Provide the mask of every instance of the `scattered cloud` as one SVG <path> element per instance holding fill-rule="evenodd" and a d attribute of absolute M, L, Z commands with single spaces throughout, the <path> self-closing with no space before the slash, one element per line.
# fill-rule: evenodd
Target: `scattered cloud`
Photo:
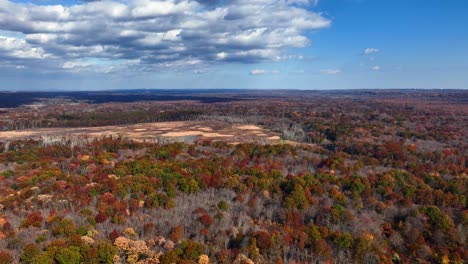
<path fill-rule="evenodd" d="M 206 70 L 196 69 L 198 70 L 194 70 L 193 73 L 196 74 L 204 74 L 208 72 Z"/>
<path fill-rule="evenodd" d="M 375 71 L 378 71 L 382 68 L 380 66 L 376 65 L 377 66 L 373 66 L 371 69 Z"/>
<path fill-rule="evenodd" d="M 279 74 L 280 72 L 276 70 L 265 70 L 259 69 L 255 69 L 251 71 L 250 70 L 249 75 L 258 75 L 275 74 Z"/>
<path fill-rule="evenodd" d="M 91 64 L 84 63 L 77 61 L 68 61 L 64 63 L 63 62 L 62 68 L 65 69 L 72 69 L 85 68 L 89 66 Z"/>
<path fill-rule="evenodd" d="M 293 4 L 304 5 L 308 5 L 317 6 L 319 2 L 319 0 L 287 0 L 288 3 Z"/>
<path fill-rule="evenodd" d="M 288 59 L 301 59 L 301 55 L 287 55 L 288 48 L 302 48 L 310 44 L 306 31 L 322 29 L 330 26 L 331 21 L 319 13 L 311 11 L 308 5 L 315 5 L 317 1 L 237 0 L 228 1 L 216 0 L 143 0 L 113 1 L 82 1 L 70 6 L 60 5 L 40 5 L 0 0 L 0 61 L 9 61 L 13 65 L 31 66 L 39 60 L 48 59 L 47 67 L 68 71 L 72 69 L 91 70 L 104 67 L 91 64 L 85 65 L 81 64 L 85 60 L 107 61 L 106 67 L 121 68 L 125 65 L 147 71 L 229 62 L 250 63 Z M 138 61 L 138 63 L 125 64 L 125 61 Z"/>
<path fill-rule="evenodd" d="M 376 48 L 367 48 L 361 53 L 365 55 L 372 54 L 380 52 L 380 50 Z"/>
<path fill-rule="evenodd" d="M 313 6 L 317 6 L 319 4 L 319 0 L 310 0 L 310 1 Z"/>
<path fill-rule="evenodd" d="M 290 70 L 290 74 L 301 75 L 301 74 L 305 74 L 305 70 L 292 70 L 291 72 Z"/>
<path fill-rule="evenodd" d="M 308 4 L 315 6 L 318 4 L 319 0 L 288 0 L 286 1 L 291 4 L 306 5 L 310 5 Z"/>
<path fill-rule="evenodd" d="M 320 73 L 330 75 L 335 75 L 341 73 L 341 70 L 337 69 L 323 69 L 325 70 L 321 70 Z"/>
<path fill-rule="evenodd" d="M 302 55 L 298 54 L 286 54 L 282 56 L 277 58 L 277 60 L 303 60 L 306 58 Z"/>

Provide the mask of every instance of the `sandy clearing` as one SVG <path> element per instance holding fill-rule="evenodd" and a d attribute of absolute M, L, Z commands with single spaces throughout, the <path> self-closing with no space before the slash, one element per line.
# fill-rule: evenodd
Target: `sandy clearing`
<path fill-rule="evenodd" d="M 189 121 L 185 122 L 179 121 L 174 122 L 147 123 L 122 126 L 82 127 L 78 128 L 46 128 L 16 131 L 8 131 L 0 132 L 0 141 L 6 141 L 18 139 L 34 139 L 45 140 L 44 137 L 92 137 L 97 138 L 105 136 L 119 136 L 123 138 L 128 138 L 136 140 L 148 140 L 155 139 L 159 137 L 169 137 L 174 138 L 192 136 L 200 139 L 221 140 L 231 143 L 258 142 L 279 143 L 279 134 L 266 130 L 254 125 L 246 125 L 242 124 L 234 125 L 229 123 L 214 121 Z"/>
<path fill-rule="evenodd" d="M 201 131 L 181 131 L 179 132 L 170 132 L 163 134 L 162 135 L 162 136 L 173 137 L 195 136 L 199 136 L 211 138 L 216 137 L 233 137 L 233 135 L 216 133 L 209 133 Z"/>
<path fill-rule="evenodd" d="M 254 125 L 239 125 L 235 127 L 239 128 L 237 129 L 248 130 L 263 130 L 259 127 Z"/>
<path fill-rule="evenodd" d="M 213 131 L 213 129 L 209 128 L 199 128 L 199 130 L 209 132 Z"/>
<path fill-rule="evenodd" d="M 20 137 L 25 137 L 32 136 L 36 134 L 40 134 L 40 132 L 28 131 L 9 131 L 7 132 L 2 132 L 0 133 L 2 136 L 3 137 L 9 138 L 9 137 L 13 138 Z"/>
<path fill-rule="evenodd" d="M 197 131 L 185 131 L 181 132 L 170 132 L 162 134 L 162 136 L 173 137 L 193 136 L 195 136 L 201 135 L 201 132 Z"/>
<path fill-rule="evenodd" d="M 233 137 L 234 135 L 227 134 L 211 133 L 202 133 L 201 135 L 204 137 Z"/>

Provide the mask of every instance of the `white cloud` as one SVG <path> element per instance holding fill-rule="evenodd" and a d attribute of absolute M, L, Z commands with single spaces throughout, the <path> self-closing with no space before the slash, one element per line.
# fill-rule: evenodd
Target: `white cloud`
<path fill-rule="evenodd" d="M 290 71 L 291 74 L 302 75 L 300 74 L 305 74 L 305 70 L 294 70 Z"/>
<path fill-rule="evenodd" d="M 377 66 L 373 66 L 371 69 L 375 71 L 378 71 L 382 68 L 380 66 L 376 65 Z"/>
<path fill-rule="evenodd" d="M 277 74 L 281 73 L 277 70 L 265 70 L 259 69 L 255 69 L 249 72 L 250 75 L 260 75 L 273 74 Z"/>
<path fill-rule="evenodd" d="M 265 70 L 256 69 L 249 72 L 251 73 L 248 74 L 253 75 L 263 75 L 267 73 L 267 71 Z"/>
<path fill-rule="evenodd" d="M 130 5 L 132 6 L 131 15 L 136 18 L 147 18 L 164 16 L 176 14 L 185 13 L 195 12 L 197 7 L 198 7 L 198 3 L 193 1 L 164 1 L 142 0 L 132 0 Z"/>
<path fill-rule="evenodd" d="M 366 48 L 363 52 L 363 54 L 368 55 L 368 54 L 372 54 L 380 52 L 380 50 L 376 48 Z"/>
<path fill-rule="evenodd" d="M 124 69 L 131 69 L 140 64 L 140 60 L 118 60 L 96 59 L 77 59 L 75 60 L 65 61 L 61 66 L 62 69 L 68 72 L 75 73 L 82 72 L 105 73 L 109 73 L 116 72 L 120 71 Z"/>
<path fill-rule="evenodd" d="M 287 0 L 288 3 L 293 4 L 301 4 L 305 5 L 309 4 L 309 0 Z"/>
<path fill-rule="evenodd" d="M 65 69 L 80 69 L 85 68 L 90 66 L 90 64 L 89 63 L 85 63 L 78 61 L 68 61 L 64 63 L 63 62 L 62 68 Z"/>
<path fill-rule="evenodd" d="M 293 4 L 304 5 L 308 5 L 317 6 L 319 2 L 319 0 L 287 0 L 288 3 Z"/>
<path fill-rule="evenodd" d="M 319 13 L 311 11 L 308 5 L 314 5 L 318 1 L 294 0 L 233 0 L 229 1 L 193 0 L 158 0 L 98 1 L 82 2 L 71 6 L 57 5 L 38 5 L 31 3 L 18 3 L 5 0 L 0 0 L 0 31 L 24 37 L 18 38 L 9 36 L 0 39 L 0 60 L 25 59 L 56 58 L 55 62 L 58 70 L 67 63 L 76 59 L 137 60 L 142 69 L 158 67 L 191 67 L 194 60 L 198 64 L 207 64 L 229 62 L 253 63 L 265 61 L 276 61 L 286 57 L 288 48 L 301 48 L 309 45 L 310 41 L 306 35 L 307 30 L 318 30 L 330 26 L 331 21 Z"/>
<path fill-rule="evenodd" d="M 319 71 L 323 74 L 331 75 L 335 75 L 341 73 L 341 70 L 337 69 L 326 69 Z"/>
<path fill-rule="evenodd" d="M 0 37 L 0 58 L 2 55 L 11 59 L 13 58 L 22 59 L 43 59 L 51 56 L 45 53 L 42 47 L 34 47 L 22 39 L 18 39 L 10 37 Z"/>

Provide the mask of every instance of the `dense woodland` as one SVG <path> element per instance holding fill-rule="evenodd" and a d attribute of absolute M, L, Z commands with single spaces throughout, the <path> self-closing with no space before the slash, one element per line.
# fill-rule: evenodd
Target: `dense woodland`
<path fill-rule="evenodd" d="M 275 145 L 244 143 L 233 145 L 218 141 L 197 141 L 192 144 L 183 143 L 157 144 L 134 142 L 129 139 L 104 138 L 76 146 L 50 145 L 28 140 L 1 143 L 0 166 L 0 263 L 314 263 L 468 263 L 467 159 L 468 139 L 468 92 L 402 91 L 309 94 L 297 92 L 285 95 L 279 92 L 267 97 L 254 91 L 250 94 L 229 92 L 214 95 L 221 101 L 198 102 L 128 102 L 124 107 L 111 102 L 102 103 L 58 101 L 38 107 L 23 106 L 4 110 L 0 115 L 4 129 L 89 126 L 177 120 L 211 120 L 260 125 L 281 134 L 286 143 Z"/>

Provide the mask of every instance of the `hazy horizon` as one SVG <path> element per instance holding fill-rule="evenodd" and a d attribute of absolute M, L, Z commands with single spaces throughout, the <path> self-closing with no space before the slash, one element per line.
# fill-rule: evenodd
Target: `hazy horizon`
<path fill-rule="evenodd" d="M 19 89 L 0 89 L 0 92 L 4 93 L 9 92 L 13 93 L 18 92 L 101 92 L 124 91 L 197 91 L 236 91 L 266 91 L 270 90 L 275 91 L 324 91 L 322 92 L 331 91 L 381 91 L 409 90 L 419 91 L 417 90 L 426 91 L 441 90 L 443 91 L 468 90 L 468 88 L 427 88 L 415 88 L 411 87 L 397 88 L 358 88 L 360 87 L 352 88 L 279 88 L 227 88 L 223 87 L 203 88 L 199 87 L 185 88 L 183 87 L 167 88 L 162 87 L 158 88 L 112 88 L 102 88 L 88 89 L 84 88 L 76 89 L 69 89 L 65 88 L 61 89 L 41 88 Z"/>

